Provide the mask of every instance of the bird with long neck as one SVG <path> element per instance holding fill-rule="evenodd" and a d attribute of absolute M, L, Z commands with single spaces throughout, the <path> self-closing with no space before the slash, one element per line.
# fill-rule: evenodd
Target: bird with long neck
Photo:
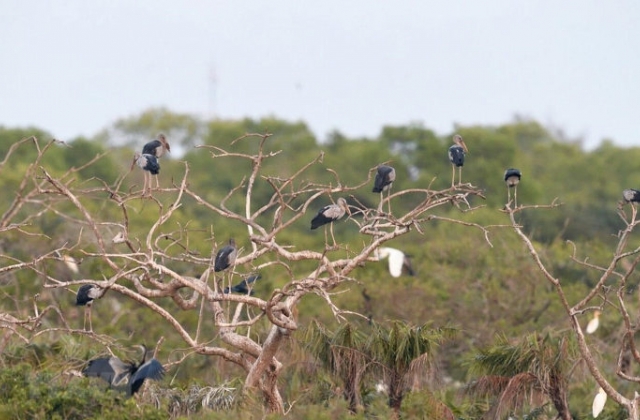
<path fill-rule="evenodd" d="M 508 205 L 511 201 L 511 189 L 515 190 L 514 191 L 514 207 L 517 207 L 517 187 L 521 179 L 522 174 L 520 170 L 514 168 L 510 168 L 505 171 L 504 176 L 504 180 L 507 186 L 508 198 Z"/>
<path fill-rule="evenodd" d="M 380 193 L 380 203 L 378 207 L 378 211 L 381 212 L 382 208 L 383 195 L 383 191 L 387 190 L 389 198 L 391 187 L 396 178 L 396 172 L 394 168 L 390 166 L 384 165 L 378 166 L 374 182 L 374 186 L 372 192 Z M 388 202 L 389 213 L 391 213 L 390 200 Z"/>
<path fill-rule="evenodd" d="M 319 227 L 328 224 L 330 225 L 330 230 L 333 242 L 333 248 L 337 247 L 333 231 L 333 222 L 343 217 L 347 213 L 351 215 L 347 202 L 344 198 L 341 197 L 337 199 L 336 203 L 325 206 L 321 208 L 311 222 L 311 230 L 317 229 Z M 325 244 L 329 243 L 328 242 L 326 228 L 325 226 Z"/>
<path fill-rule="evenodd" d="M 152 155 L 157 159 L 161 158 L 165 153 L 170 153 L 171 150 L 170 145 L 163 133 L 159 133 L 158 138 L 149 142 L 144 145 L 142 150 L 142 154 Z M 156 188 L 159 188 L 159 181 L 156 173 L 155 176 Z"/>
<path fill-rule="evenodd" d="M 468 151 L 467 147 L 463 139 L 459 134 L 455 134 L 453 138 L 454 145 L 451 146 L 448 150 L 449 159 L 452 164 L 452 189 L 455 185 L 455 170 L 457 166 L 459 175 L 458 185 L 462 185 L 461 175 L 462 167 L 465 161 L 465 155 Z"/>

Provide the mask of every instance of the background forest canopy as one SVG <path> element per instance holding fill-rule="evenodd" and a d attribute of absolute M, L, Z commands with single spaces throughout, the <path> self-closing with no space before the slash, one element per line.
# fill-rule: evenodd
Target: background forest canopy
<path fill-rule="evenodd" d="M 398 174 L 392 191 L 416 188 L 445 189 L 451 185 L 451 165 L 446 155 L 454 133 L 437 134 L 420 124 L 383 127 L 377 138 L 349 138 L 336 131 L 320 142 L 303 122 L 290 122 L 271 117 L 258 120 L 206 120 L 164 109 L 153 109 L 121 120 L 91 138 L 77 138 L 54 144 L 40 163 L 53 177 L 79 167 L 77 185 L 114 184 L 125 176 L 124 188 L 140 188 L 143 176 L 137 167 L 130 172 L 134 152 L 163 131 L 171 144 L 171 153 L 161 159 L 160 184 L 180 184 L 188 165 L 190 188 L 199 192 L 206 201 L 220 203 L 251 169 L 251 162 L 241 164 L 222 159 L 214 159 L 200 145 L 214 146 L 229 150 L 230 143 L 248 133 L 269 133 L 266 150 L 280 153 L 263 163 L 262 174 L 283 179 L 323 153 L 321 164 L 312 166 L 302 175 L 305 181 L 329 184 L 336 182 L 329 168 L 338 172 L 342 184 L 352 186 L 362 183 L 374 167 L 387 161 Z M 545 282 L 517 238 L 503 230 L 491 231 L 491 248 L 482 234 L 458 225 L 433 222 L 424 236 L 413 231 L 388 243 L 412 256 L 417 276 L 392 279 L 386 274 L 386 263 L 369 263 L 357 273 L 360 284 L 350 284 L 333 298 L 336 306 L 364 314 L 377 321 L 401 320 L 411 325 L 453 326 L 461 331 L 460 338 L 446 343 L 437 361 L 450 383 L 469 381 L 469 370 L 465 363 L 478 347 L 490 345 L 496 337 L 522 337 L 535 332 L 564 330 L 567 326 L 566 317 L 551 287 Z M 516 167 L 524 174 L 518 189 L 518 204 L 548 204 L 556 198 L 563 206 L 551 211 L 521 212 L 519 222 L 532 239 L 545 248 L 542 256 L 567 287 L 568 299 L 578 300 L 598 280 L 598 273 L 570 263 L 568 239 L 598 264 L 609 259 L 619 231 L 625 227 L 615 210 L 624 188 L 640 188 L 640 171 L 631 171 L 640 160 L 640 148 L 621 148 L 608 141 L 588 152 L 577 139 L 568 139 L 532 120 L 518 118 L 499 126 L 460 126 L 454 131 L 463 137 L 469 149 L 461 180 L 479 188 L 485 198 L 470 196 L 470 204 L 481 208 L 465 214 L 453 205 L 436 209 L 437 214 L 484 225 L 504 225 L 505 217 L 499 210 L 504 207 L 507 193 L 503 177 L 505 168 Z M 18 190 L 28 166 L 39 156 L 34 147 L 18 147 L 6 162 L 7 151 L 18 141 L 34 135 L 43 145 L 54 137 L 43 128 L 0 128 L 0 162 L 4 162 L 0 184 L 6 195 Z M 5 296 L 0 312 L 17 313 L 34 309 L 29 303 L 42 287 L 31 271 L 0 274 L 0 286 Z M 129 320 L 124 310 L 99 328 L 105 333 L 130 337 L 129 344 L 153 343 L 166 334 L 164 326 L 146 322 L 139 314 Z M 204 372 L 196 380 L 204 384 L 232 383 L 237 371 L 218 360 L 198 355 L 186 361 L 170 380 L 187 385 L 190 371 Z M 45 214 L 25 230 L 45 234 L 57 247 L 75 243 L 82 234 L 80 227 L 65 222 L 63 215 Z M 10 234 L 0 238 L 0 254 L 20 261 L 51 251 L 51 243 L 42 240 L 22 241 Z M 323 249 L 323 232 L 309 232 L 309 222 L 317 208 L 310 208 L 305 216 L 284 233 L 283 241 L 301 248 Z M 333 329 L 337 323 L 330 309 L 316 296 L 308 296 L 299 303 L 299 324 L 308 325 L 313 319 Z M 192 200 L 181 208 L 176 222 L 205 237 L 212 231 L 208 214 Z M 158 216 L 143 204 L 130 214 L 130 228 L 139 238 Z M 222 245 L 230 237 L 246 237 L 246 226 L 232 222 L 215 226 L 215 242 Z M 74 312 L 73 322 L 82 326 L 82 311 L 73 307 L 73 290 L 56 290 L 52 298 L 58 306 Z M 380 199 L 368 185 L 350 194 L 366 207 L 375 208 Z M 256 181 L 253 203 L 268 202 L 274 191 L 268 182 Z M 358 242 L 356 231 L 338 223 L 333 227 L 338 243 Z M 277 279 L 266 275 L 255 286 L 256 295 L 268 296 L 279 284 Z M 393 212 L 404 213 L 419 204 L 409 197 L 393 202 Z M 584 381 L 571 398 L 589 399 L 593 393 L 593 381 Z M 233 152 L 254 154 L 255 141 L 235 142 Z M 616 319 L 603 320 L 602 342 L 615 333 Z M 112 316 L 113 307 L 93 307 L 95 329 L 102 316 Z M 90 356 L 87 350 L 67 350 L 67 356 L 80 362 Z M 185 263 L 175 269 L 192 277 L 202 274 Z M 245 203 L 233 196 L 226 205 L 241 213 Z M 86 274 L 99 269 L 88 259 L 81 267 Z M 211 243 L 193 243 L 193 249 L 208 253 Z M 181 347 L 180 340 L 167 336 L 167 347 Z M 60 264 L 49 268 L 60 271 L 60 277 L 70 276 Z M 110 212 L 110 208 L 91 208 L 93 202 L 85 204 L 94 212 Z M 638 290 L 636 281 L 628 283 L 628 291 Z M 0 203 L 0 214 L 8 211 L 6 203 Z M 327 196 L 316 202 L 329 205 Z M 304 358 L 290 361 L 289 368 Z M 293 379 L 290 386 L 302 386 Z M 133 305 L 122 300 L 117 305 Z M 95 164 L 84 166 L 97 157 Z"/>

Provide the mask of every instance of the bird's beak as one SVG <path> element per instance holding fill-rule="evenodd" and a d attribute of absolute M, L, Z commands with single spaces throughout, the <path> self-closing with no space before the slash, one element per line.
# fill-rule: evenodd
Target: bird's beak
<path fill-rule="evenodd" d="M 346 211 L 349 216 L 353 215 L 352 214 L 349 206 L 347 203 L 346 207 Z"/>
<path fill-rule="evenodd" d="M 461 139 L 460 143 L 465 152 L 465 153 L 469 153 L 468 149 L 463 139 L 462 141 Z"/>

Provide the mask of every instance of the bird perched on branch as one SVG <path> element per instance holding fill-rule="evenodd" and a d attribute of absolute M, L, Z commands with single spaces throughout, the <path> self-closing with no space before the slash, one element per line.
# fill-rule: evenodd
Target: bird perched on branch
<path fill-rule="evenodd" d="M 640 191 L 635 189 L 625 189 L 623 192 L 623 199 L 627 202 L 632 203 L 636 203 L 640 202 Z"/>
<path fill-rule="evenodd" d="M 592 414 L 594 418 L 597 418 L 603 410 L 607 399 L 607 395 L 603 388 L 600 386 L 598 392 L 595 397 L 592 404 Z"/>
<path fill-rule="evenodd" d="M 258 275 L 253 275 L 248 277 L 244 279 L 239 283 L 231 287 L 225 287 L 223 291 L 224 294 L 230 293 L 234 293 L 254 295 L 254 290 L 249 286 L 261 277 L 258 273 Z"/>
<path fill-rule="evenodd" d="M 235 264 L 235 262 L 237 255 L 237 250 L 235 241 L 232 237 L 226 246 L 225 246 L 218 251 L 215 258 L 214 267 L 214 272 L 219 272 L 224 270 Z"/>
<path fill-rule="evenodd" d="M 157 138 L 147 143 L 143 146 L 142 153 L 144 155 L 146 154 L 154 156 L 157 159 L 161 158 L 165 153 L 170 153 L 170 146 L 164 134 L 160 133 Z M 157 176 L 155 176 L 156 184 L 156 188 L 159 188 L 159 181 Z"/>
<path fill-rule="evenodd" d="M 164 376 L 165 370 L 161 363 L 155 358 L 146 361 L 147 348 L 144 345 L 136 346 L 142 350 L 142 359 L 138 364 L 125 362 L 116 357 L 101 358 L 90 360 L 87 366 L 82 372 L 86 377 L 99 377 L 107 382 L 114 387 L 120 387 L 126 383 L 126 392 L 128 396 L 135 394 L 141 387 L 146 379 L 160 380 Z"/>
<path fill-rule="evenodd" d="M 458 184 L 462 184 L 461 177 L 462 166 L 464 165 L 465 159 L 465 153 L 469 153 L 467 147 L 462 138 L 459 134 L 455 134 L 453 138 L 454 145 L 453 145 L 448 149 L 448 153 L 449 159 L 452 164 L 452 188 L 455 184 L 455 170 L 457 166 L 459 175 L 459 180 Z"/>
<path fill-rule="evenodd" d="M 519 183 L 522 175 L 520 170 L 514 168 L 510 168 L 505 171 L 504 176 L 504 180 L 507 184 L 508 200 L 508 204 L 511 200 L 511 188 L 515 189 L 514 190 L 514 207 L 517 207 L 517 186 Z"/>
<path fill-rule="evenodd" d="M 585 332 L 589 334 L 592 334 L 598 329 L 599 325 L 599 318 L 601 314 L 601 311 L 597 310 L 595 311 L 594 312 L 593 317 L 589 322 L 586 327 Z"/>
<path fill-rule="evenodd" d="M 394 168 L 390 166 L 385 165 L 381 165 L 377 167 L 377 171 L 374 182 L 374 186 L 372 192 L 380 193 L 380 201 L 381 199 L 379 210 L 381 210 L 382 202 L 382 195 L 383 191 L 388 190 L 390 195 L 390 191 L 392 184 L 396 178 L 396 173 Z M 389 203 L 389 210 L 390 208 L 390 201 Z"/>
<path fill-rule="evenodd" d="M 76 306 L 86 306 L 85 310 L 84 319 L 84 325 L 83 327 L 86 331 L 86 327 L 87 317 L 88 317 L 90 326 L 89 331 L 93 331 L 92 328 L 91 311 L 93 300 L 101 298 L 105 291 L 105 290 L 101 288 L 94 284 L 83 284 L 78 290 L 76 296 Z"/>
<path fill-rule="evenodd" d="M 348 207 L 347 202 L 344 198 L 341 197 L 337 199 L 336 204 L 330 204 L 321 208 L 311 222 L 311 230 L 317 229 L 319 227 L 330 223 L 330 230 L 334 245 L 336 244 L 332 228 L 333 222 L 343 217 L 346 213 L 350 214 L 350 211 Z M 325 243 L 326 241 L 326 229 L 325 227 Z"/>
<path fill-rule="evenodd" d="M 411 262 L 410 257 L 403 252 L 397 249 L 389 247 L 380 247 L 374 251 L 374 255 L 380 260 L 388 257 L 388 268 L 391 275 L 396 278 L 401 276 L 404 269 L 411 277 L 415 275 Z"/>
<path fill-rule="evenodd" d="M 160 166 L 157 159 L 154 155 L 150 154 L 141 154 L 137 152 L 134 155 L 133 163 L 132 163 L 131 168 L 132 170 L 134 165 L 140 166 L 139 167 L 144 170 L 144 181 L 143 194 L 146 194 L 151 184 L 150 179 L 150 175 L 157 175 L 160 170 Z"/>
<path fill-rule="evenodd" d="M 149 154 L 154 156 L 159 159 L 161 157 L 166 153 L 170 152 L 170 146 L 164 134 L 160 133 L 158 136 L 158 139 L 155 139 L 147 143 L 143 146 L 142 154 Z"/>

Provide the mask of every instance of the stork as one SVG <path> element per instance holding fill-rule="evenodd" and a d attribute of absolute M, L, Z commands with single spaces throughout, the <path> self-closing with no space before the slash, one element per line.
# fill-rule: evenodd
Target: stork
<path fill-rule="evenodd" d="M 83 327 L 86 331 L 86 327 L 87 317 L 89 320 L 89 331 L 93 331 L 92 326 L 92 320 L 91 316 L 92 304 L 95 299 L 101 298 L 104 294 L 105 290 L 101 288 L 94 284 L 83 284 L 78 290 L 76 296 L 76 306 L 85 306 L 84 322 Z"/>
<path fill-rule="evenodd" d="M 333 241 L 334 247 L 337 245 L 333 233 L 333 222 L 343 217 L 346 213 L 351 214 L 345 198 L 340 197 L 335 204 L 328 205 L 321 208 L 311 222 L 311 230 L 317 229 L 319 227 L 330 223 L 330 230 Z M 327 241 L 326 227 L 325 229 L 325 244 Z"/>
<path fill-rule="evenodd" d="M 136 151 L 131 167 L 133 170 L 133 166 L 137 164 L 140 168 L 144 170 L 144 182 L 143 195 L 146 195 L 147 191 L 151 184 L 150 180 L 150 176 L 147 172 L 153 175 L 157 175 L 160 170 L 160 166 L 157 159 L 154 155 L 150 154 L 141 154 Z"/>
<path fill-rule="evenodd" d="M 155 358 L 146 361 L 147 348 L 144 345 L 136 346 L 142 350 L 142 359 L 138 364 L 125 362 L 115 356 L 108 358 L 101 358 L 90 360 L 87 366 L 82 372 L 84 376 L 91 377 L 99 377 L 109 383 L 110 386 L 117 387 L 123 385 L 127 380 L 126 391 L 127 395 L 131 396 L 137 392 L 141 387 L 146 379 L 160 380 L 164 376 L 165 370 L 161 363 Z"/>
<path fill-rule="evenodd" d="M 380 193 L 380 203 L 378 211 L 381 211 L 383 196 L 383 191 L 388 190 L 390 196 L 390 191 L 392 184 L 396 178 L 396 172 L 394 168 L 390 166 L 385 165 L 381 165 L 377 167 L 377 171 L 374 182 L 374 186 L 372 192 Z M 389 200 L 389 213 L 391 213 L 390 202 Z"/>
<path fill-rule="evenodd" d="M 248 277 L 244 279 L 239 283 L 231 287 L 226 287 L 223 291 L 224 294 L 231 293 L 237 293 L 247 295 L 253 295 L 254 291 L 250 285 L 261 277 L 258 273 L 258 275 L 253 275 Z"/>
<path fill-rule="evenodd" d="M 459 134 L 455 134 L 453 138 L 454 145 L 451 146 L 448 150 L 449 159 L 452 164 L 452 189 L 455 185 L 455 170 L 457 166 L 459 173 L 459 185 L 462 184 L 461 177 L 462 166 L 464 165 L 465 157 L 465 153 L 469 153 L 467 147 L 462 138 Z"/>
<path fill-rule="evenodd" d="M 214 272 L 220 272 L 226 269 L 235 264 L 235 262 L 237 255 L 237 250 L 235 241 L 232 237 L 226 246 L 225 246 L 218 251 L 215 258 L 214 267 Z"/>
<path fill-rule="evenodd" d="M 142 153 L 143 155 L 146 154 L 154 156 L 157 159 L 161 157 L 166 153 L 170 153 L 170 146 L 164 134 L 160 133 L 157 138 L 147 143 L 143 146 Z M 159 181 L 156 175 L 156 188 L 159 188 Z"/>
<path fill-rule="evenodd" d="M 517 186 L 519 183 L 522 175 L 520 170 L 514 168 L 510 168 L 505 171 L 504 176 L 504 180 L 507 185 L 508 199 L 508 203 L 512 202 L 511 201 L 511 188 L 515 189 L 514 190 L 514 207 L 517 207 Z"/>

